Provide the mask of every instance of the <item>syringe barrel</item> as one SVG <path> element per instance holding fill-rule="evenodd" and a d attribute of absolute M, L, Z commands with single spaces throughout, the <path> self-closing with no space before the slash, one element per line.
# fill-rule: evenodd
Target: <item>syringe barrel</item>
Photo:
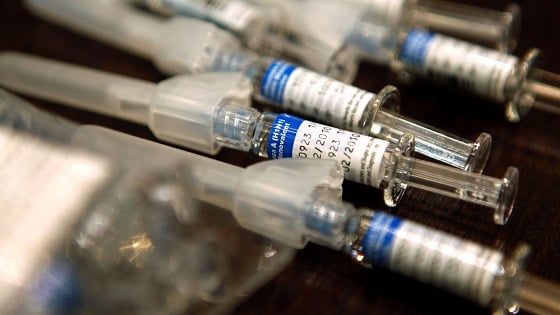
<path fill-rule="evenodd" d="M 415 151 L 421 154 L 461 169 L 478 173 L 482 172 L 490 154 L 491 142 L 491 136 L 486 133 L 482 133 L 475 142 L 460 138 L 456 136 L 427 126 L 419 122 L 405 118 L 397 114 L 382 109 L 377 112 L 371 131 L 370 135 L 393 142 L 404 134 L 408 132 L 412 133 L 415 137 Z"/>
<path fill-rule="evenodd" d="M 102 41 L 150 59 L 154 54 L 160 33 L 162 21 L 156 17 L 151 17 L 145 14 L 137 13 L 127 7 L 126 1 L 114 0 L 101 0 L 97 1 L 81 0 L 72 1 L 60 0 L 25 0 L 25 5 L 34 13 L 54 23 L 59 24 Z"/>
<path fill-rule="evenodd" d="M 494 209 L 493 218 L 494 222 L 501 225 L 506 224 L 513 210 L 518 189 L 519 173 L 518 169 L 514 167 L 509 167 L 503 178 L 497 178 L 465 171 L 439 164 L 412 158 L 396 154 L 393 181 L 401 182 L 410 186 L 441 195 L 455 198 Z"/>
<path fill-rule="evenodd" d="M 504 257 L 500 252 L 473 242 L 469 241 L 381 212 L 373 212 L 369 210 L 359 210 L 359 219 L 351 236 L 351 245 L 345 249 L 354 259 L 366 265 L 374 265 L 384 267 L 396 272 L 453 292 L 458 295 L 475 301 L 484 306 L 488 306 L 495 295 L 494 291 L 496 278 L 504 274 L 504 269 L 503 265 Z"/>
<path fill-rule="evenodd" d="M 38 57 L 30 56 L 14 52 L 1 52 L 0 57 L 0 83 L 5 87 L 34 96 L 96 112 L 143 124 L 148 123 L 150 100 L 155 90 L 156 84 L 96 70 Z"/>
<path fill-rule="evenodd" d="M 516 89 L 517 82 L 515 77 L 519 61 L 517 57 L 467 42 L 439 34 L 419 29 L 412 29 L 407 32 L 398 49 L 394 66 L 399 70 L 403 70 L 441 84 L 464 90 L 471 93 L 499 102 L 504 102 L 508 100 Z"/>

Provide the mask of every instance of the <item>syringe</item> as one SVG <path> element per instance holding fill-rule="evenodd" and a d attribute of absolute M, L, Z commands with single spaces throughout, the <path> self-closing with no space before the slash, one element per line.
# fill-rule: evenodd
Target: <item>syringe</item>
<path fill-rule="evenodd" d="M 521 246 L 510 256 L 488 247 L 469 241 L 378 211 L 363 209 L 357 211 L 353 206 L 341 200 L 341 185 L 344 171 L 336 162 L 321 160 L 317 161 L 290 159 L 257 163 L 245 170 L 203 157 L 194 158 L 194 154 L 168 148 L 94 126 L 83 126 L 71 138 L 74 145 L 108 156 L 132 162 L 127 166 L 133 169 L 138 166 L 134 156 L 151 155 L 164 157 L 165 161 L 192 161 L 190 176 L 186 176 L 193 197 L 232 211 L 239 223 L 246 228 L 296 248 L 303 248 L 309 241 L 343 251 L 364 266 L 380 266 L 452 292 L 486 307 L 501 311 L 513 311 L 519 308 L 541 314 L 558 314 L 560 310 L 560 288 L 554 283 L 525 272 L 525 259 L 529 251 L 527 246 Z M 31 126 L 40 121 L 37 111 L 32 115 L 27 115 L 24 120 Z M 159 163 L 159 159 L 145 159 L 152 165 Z M 166 201 L 166 206 L 180 205 L 183 203 Z M 17 111 L 23 116 L 24 107 Z M 0 114 L 0 117 L 14 117 L 10 115 Z M 293 182 L 294 177 L 302 179 Z M 9 125 L 11 121 L 1 123 Z"/>
<path fill-rule="evenodd" d="M 150 52 L 151 56 L 164 72 L 169 74 L 194 73 L 205 71 L 230 71 L 243 70 L 252 80 L 254 97 L 258 100 L 313 117 L 322 122 L 344 129 L 374 136 L 395 142 L 405 133 L 410 132 L 416 137 L 418 153 L 468 171 L 482 172 L 489 155 L 491 144 L 491 135 L 482 132 L 474 142 L 426 126 L 384 109 L 386 106 L 396 108 L 399 102 L 397 90 L 389 86 L 382 90 L 377 95 L 283 61 L 262 57 L 242 50 L 237 46 L 229 44 L 236 40 L 224 32 L 217 36 L 221 30 L 213 28 L 209 36 L 199 34 L 192 37 L 188 44 L 177 45 L 177 38 L 183 36 L 188 39 L 190 30 L 202 31 L 212 25 L 182 17 L 175 17 L 169 22 L 150 20 L 153 28 L 167 30 L 159 35 L 143 41 L 157 46 L 159 41 L 163 41 L 162 53 Z M 81 3 L 56 0 L 40 1 L 28 0 L 27 4 L 40 14 L 84 32 L 92 32 L 99 38 L 111 37 L 111 41 L 117 41 L 128 34 L 112 24 L 97 23 L 98 17 L 106 12 L 137 15 L 132 8 L 128 8 L 121 3 L 115 3 L 110 6 L 91 2 Z M 95 10 L 88 10 L 88 6 L 94 6 Z M 186 27 L 193 24 L 191 30 Z M 150 27 L 147 23 L 142 27 Z"/>
<path fill-rule="evenodd" d="M 510 122 L 517 122 L 525 116 L 532 107 L 551 113 L 560 114 L 560 80 L 559 76 L 534 67 L 540 51 L 532 49 L 521 59 L 514 56 L 420 29 L 410 29 L 393 40 L 387 40 L 391 35 L 390 31 L 368 19 L 357 24 L 350 37 L 354 44 L 364 49 L 369 55 L 372 62 L 390 66 L 393 71 L 401 73 L 403 78 L 411 78 L 415 75 L 473 93 L 473 94 L 505 104 L 505 115 Z"/>
<path fill-rule="evenodd" d="M 210 154 L 216 154 L 222 146 L 250 152 L 273 159 L 294 157 L 298 158 L 332 159 L 337 161 L 344 170 L 347 179 L 384 190 L 384 202 L 393 207 L 402 197 L 407 187 L 411 186 L 438 194 L 485 206 L 494 209 L 494 222 L 505 225 L 512 211 L 517 189 L 518 173 L 516 168 L 510 167 L 502 179 L 477 174 L 409 157 L 414 148 L 413 137 L 408 133 L 404 134 L 395 146 L 383 140 L 300 119 L 286 114 L 260 113 L 256 109 L 236 105 L 236 98 L 242 97 L 247 90 L 247 78 L 239 73 L 213 73 L 177 76 L 157 84 L 128 78 L 94 70 L 15 53 L 3 53 L 0 57 L 0 84 L 24 93 L 147 125 L 159 139 Z"/>
<path fill-rule="evenodd" d="M 283 12 L 278 8 L 273 8 L 245 0 L 224 0 L 212 1 L 190 0 L 130 0 L 130 2 L 146 7 L 161 14 L 170 15 L 176 14 L 189 16 L 209 21 L 236 35 L 241 41 L 243 45 L 251 49 L 266 55 L 278 55 L 282 52 L 285 40 L 285 32 L 282 25 L 283 21 Z"/>
<path fill-rule="evenodd" d="M 394 30 L 400 30 L 416 27 L 475 42 L 489 46 L 506 53 L 512 51 L 516 48 L 521 25 L 521 8 L 515 3 L 507 5 L 504 11 L 499 11 L 447 1 L 433 0 L 340 0 L 357 3 L 366 7 L 374 20 Z"/>

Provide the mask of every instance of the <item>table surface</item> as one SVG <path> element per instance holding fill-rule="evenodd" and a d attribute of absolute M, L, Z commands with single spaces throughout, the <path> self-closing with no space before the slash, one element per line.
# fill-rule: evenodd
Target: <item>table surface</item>
<path fill-rule="evenodd" d="M 521 242 L 528 243 L 533 249 L 527 268 L 529 272 L 560 282 L 560 117 L 532 110 L 520 124 L 510 124 L 503 118 L 503 108 L 490 102 L 425 84 L 417 84 L 410 87 L 397 85 L 402 93 L 401 112 L 405 115 L 468 139 L 475 139 L 480 132 L 489 132 L 493 137 L 493 147 L 484 174 L 501 178 L 508 166 L 516 166 L 520 172 L 520 182 L 516 205 L 509 223 L 504 226 L 495 226 L 491 220 L 491 212 L 486 208 L 426 193 L 416 189 L 410 189 L 399 206 L 390 210 L 382 204 L 380 190 L 348 182 L 344 184 L 344 199 L 357 205 L 380 209 L 494 248 L 509 253 Z M 342 253 L 311 244 L 299 252 L 286 269 L 236 308 L 233 314 L 436 314 L 488 314 L 489 310 L 458 297 L 380 268 L 366 269 L 354 263 Z M 16 50 L 156 82 L 165 78 L 150 62 L 39 19 L 29 14 L 18 1 L 5 0 L 0 2 L 0 50 Z M 560 46 L 559 42 L 560 22 L 556 14 L 560 8 L 560 2 L 547 0 L 520 0 L 524 15 L 519 47 L 515 53 L 519 55 L 533 47 L 542 49 L 544 56 L 543 68 L 552 72 L 560 72 Z M 142 126 L 76 110 L 31 98 L 26 98 L 38 106 L 80 123 L 97 124 L 156 141 L 148 129 Z M 371 91 L 377 91 L 387 83 L 394 83 L 390 74 L 386 69 L 362 63 L 355 85 Z M 229 150 L 224 150 L 214 158 L 242 166 L 247 166 L 260 160 L 250 154 Z M 466 0 L 462 2 L 500 10 L 508 4 L 506 0 Z"/>

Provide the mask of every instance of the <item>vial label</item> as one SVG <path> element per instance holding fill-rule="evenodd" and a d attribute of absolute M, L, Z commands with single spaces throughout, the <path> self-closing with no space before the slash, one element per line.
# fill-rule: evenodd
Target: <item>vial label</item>
<path fill-rule="evenodd" d="M 74 152 L 49 143 L 0 128 L 0 175 L 0 205 L 2 205 L 2 218 L 0 222 L 0 280 L 0 305 L 10 302 L 10 295 L 19 283 L 28 283 L 38 267 L 46 263 L 45 259 L 58 245 L 67 229 L 71 227 L 86 209 L 93 194 L 103 186 L 110 174 L 107 164 L 96 157 Z"/>
<path fill-rule="evenodd" d="M 378 188 L 384 175 L 384 169 L 382 165 L 383 153 L 387 150 L 388 142 L 359 134 L 308 121 L 286 114 L 279 114 L 273 122 L 268 138 L 267 147 L 268 157 L 273 159 L 284 158 L 299 158 L 332 159 L 337 161 L 343 169 L 346 179 Z"/>
<path fill-rule="evenodd" d="M 503 272 L 501 264 L 503 256 L 500 252 L 479 245 L 423 226 L 382 213 L 375 213 L 363 241 L 363 248 L 365 259 L 373 264 L 380 265 L 400 273 L 454 292 L 459 295 L 476 301 L 482 305 L 488 305 L 492 296 L 492 290 L 495 277 Z"/>
<path fill-rule="evenodd" d="M 380 213 L 376 213 L 370 221 L 367 233 L 364 235 L 363 244 L 365 259 L 372 264 L 386 267 L 390 265 L 390 255 L 396 232 L 402 223 L 400 219 Z"/>
<path fill-rule="evenodd" d="M 482 96 L 488 97 L 500 102 L 505 100 L 505 88 L 508 79 L 511 75 L 518 61 L 515 57 L 459 40 L 425 31 L 415 29 L 410 31 L 403 43 L 399 58 L 409 70 L 415 71 L 429 79 L 472 92 Z"/>
<path fill-rule="evenodd" d="M 273 61 L 267 69 L 263 78 L 260 89 L 261 96 L 277 104 L 282 105 L 285 109 L 311 116 L 328 124 L 347 130 L 362 132 L 360 122 L 370 103 L 376 95 L 363 90 L 311 71 L 303 69 L 282 61 Z"/>

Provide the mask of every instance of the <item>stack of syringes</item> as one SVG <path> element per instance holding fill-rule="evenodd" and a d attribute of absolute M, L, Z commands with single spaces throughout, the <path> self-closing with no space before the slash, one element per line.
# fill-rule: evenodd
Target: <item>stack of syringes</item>
<path fill-rule="evenodd" d="M 511 166 L 523 160 L 504 157 L 505 152 L 519 150 L 518 142 L 503 143 L 504 129 L 513 128 L 479 105 L 462 113 L 476 118 L 475 107 L 487 114 L 471 124 L 494 132 L 448 127 L 474 137 L 472 141 L 398 113 L 419 102 L 392 85 L 364 83 L 363 67 L 386 66 L 408 92 L 416 80 L 464 91 L 460 99 L 476 96 L 467 102 L 504 103 L 507 121 L 518 122 L 534 107 L 549 113 L 560 113 L 560 79 L 536 66 L 540 51 L 532 48 L 522 59 L 512 55 L 519 43 L 521 6 L 511 3 L 502 11 L 436 0 L 98 0 L 24 0 L 23 5 L 31 14 L 79 33 L 69 35 L 99 45 L 115 46 L 125 61 L 128 53 L 151 61 L 161 73 L 138 77 L 136 70 L 127 73 L 110 66 L 99 69 L 53 53 L 35 54 L 24 46 L 0 45 L 0 87 L 28 97 L 74 108 L 69 114 L 113 121 L 107 116 L 148 128 L 155 140 L 174 146 L 144 141 L 96 126 L 79 126 L 36 110 L 16 95 L 0 89 L 0 141 L 5 149 L 1 155 L 0 200 L 9 200 L 10 196 L 28 196 L 31 202 L 6 202 L 6 236 L 0 236 L 0 311 L 21 314 L 97 313 L 166 314 L 231 312 L 240 302 L 278 274 L 293 258 L 293 248 L 302 249 L 309 241 L 347 254 L 356 262 L 370 268 L 381 267 L 447 291 L 494 312 L 526 311 L 538 314 L 560 314 L 560 285 L 530 272 L 534 250 L 546 245 L 506 236 L 510 219 L 527 215 L 529 188 L 523 180 L 536 181 L 530 171 Z M 498 148 L 502 178 L 482 174 L 488 162 L 494 172 L 491 133 Z M 553 196 L 540 205 L 549 207 L 550 225 L 560 222 Z M 554 165 L 542 187 L 550 187 L 560 174 Z M 33 238 L 20 235 L 22 229 L 36 229 L 43 221 L 45 225 Z M 559 231 L 555 226 L 529 226 L 521 228 Z M 72 55 L 77 48 L 67 42 L 62 49 Z M 554 140 L 559 128 L 551 128 L 547 137 Z M 61 188 L 73 196 L 62 202 Z M 560 158 L 543 147 L 555 164 Z M 215 159 L 243 165 L 246 169 L 219 162 Z M 454 109 L 443 109 L 437 116 L 453 113 Z M 546 242 L 560 241 L 554 232 Z M 29 208 L 30 217 L 17 212 Z M 150 65 L 132 58 L 132 64 Z M 480 232 L 479 237 L 461 231 Z M 53 216 L 44 211 L 52 206 Z"/>

